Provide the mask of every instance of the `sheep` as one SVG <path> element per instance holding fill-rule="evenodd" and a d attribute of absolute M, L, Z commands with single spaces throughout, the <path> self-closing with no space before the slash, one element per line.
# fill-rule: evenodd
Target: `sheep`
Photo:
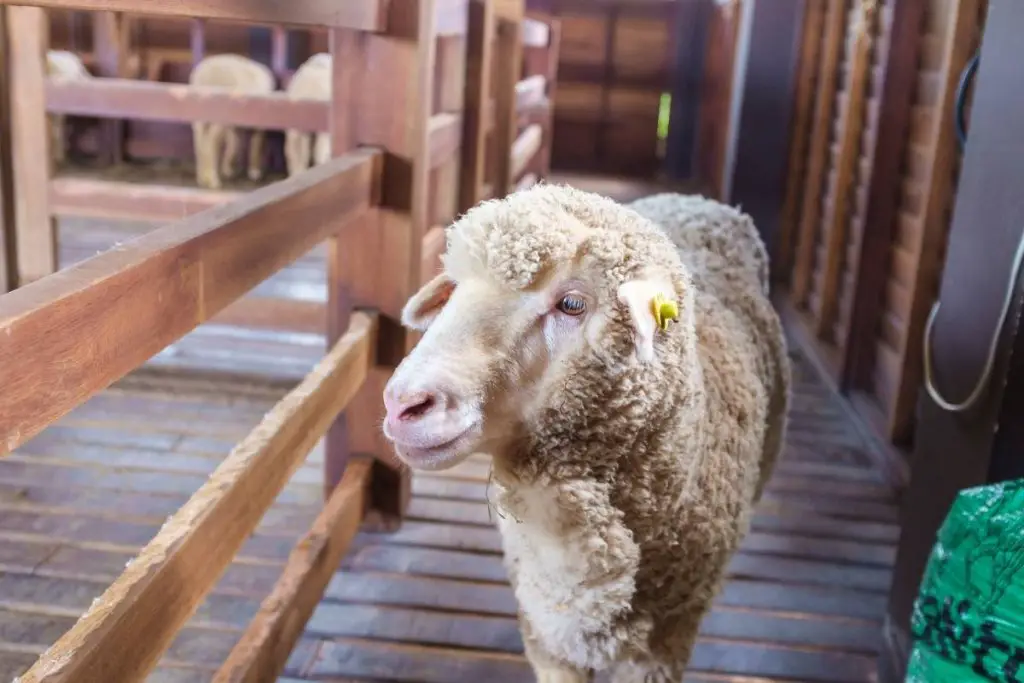
<path fill-rule="evenodd" d="M 276 86 L 275 78 L 271 70 L 263 64 L 237 54 L 219 54 L 203 58 L 192 70 L 189 79 L 190 86 L 221 88 L 237 94 L 255 95 L 272 93 Z M 200 186 L 217 190 L 222 186 L 221 177 L 230 178 L 236 175 L 235 161 L 240 147 L 240 138 L 236 127 L 216 123 L 194 122 L 192 126 L 196 165 L 196 180 Z M 248 166 L 248 178 L 258 182 L 263 176 L 263 147 L 265 132 L 261 130 L 254 130 L 249 143 Z"/>
<path fill-rule="evenodd" d="M 607 672 L 614 683 L 679 681 L 690 658 L 701 620 L 715 596 L 782 448 L 789 400 L 790 372 L 783 328 L 768 298 L 767 255 L 751 219 L 734 208 L 700 197 L 663 193 L 624 206 L 604 197 L 564 186 L 543 184 L 473 207 L 447 229 L 442 271 L 405 302 L 401 322 L 422 336 L 385 385 L 383 432 L 404 465 L 421 470 L 450 469 L 474 452 L 491 455 L 490 497 L 501 536 L 527 658 L 541 683 L 583 683 L 595 672 Z"/>
<path fill-rule="evenodd" d="M 309 58 L 297 69 L 289 83 L 286 92 L 290 99 L 330 100 L 331 95 L 332 71 L 332 61 L 330 53 L 318 53 Z M 322 132 L 312 135 L 304 131 L 289 129 L 285 135 L 285 152 L 288 174 L 292 176 L 309 168 L 311 151 L 314 165 L 322 164 L 330 159 L 330 134 Z M 311 146 L 311 138 L 315 139 Z"/>
<path fill-rule="evenodd" d="M 72 52 L 64 50 L 47 50 L 47 76 L 55 80 L 78 80 L 92 78 L 79 56 Z M 57 164 L 63 163 L 66 157 L 65 140 L 65 127 L 66 119 L 63 114 L 48 114 L 50 134 L 52 157 Z"/>

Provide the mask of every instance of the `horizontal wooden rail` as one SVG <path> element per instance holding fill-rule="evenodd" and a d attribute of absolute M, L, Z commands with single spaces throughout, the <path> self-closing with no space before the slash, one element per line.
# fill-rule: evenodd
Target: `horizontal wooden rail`
<path fill-rule="evenodd" d="M 144 220 L 164 223 L 177 221 L 204 210 L 242 198 L 245 193 L 226 190 L 207 190 L 199 188 L 99 180 L 93 178 L 59 177 L 50 182 L 50 206 L 53 213 L 59 216 L 83 216 L 132 220 Z"/>
<path fill-rule="evenodd" d="M 373 361 L 376 333 L 376 318 L 355 313 L 348 331 L 305 379 L 264 417 L 258 426 L 231 452 L 200 489 L 180 508 L 84 615 L 21 678 L 21 683 L 128 683 L 143 680 L 222 574 L 299 465 L 363 384 Z"/>
<path fill-rule="evenodd" d="M 532 124 L 521 133 L 512 146 L 510 156 L 510 172 L 513 180 L 518 179 L 526 169 L 530 162 L 541 147 L 543 140 L 543 127 L 538 124 Z"/>
<path fill-rule="evenodd" d="M 538 179 L 536 175 L 532 173 L 526 173 L 517 182 L 513 191 L 520 191 L 528 189 L 537 183 Z"/>
<path fill-rule="evenodd" d="M 547 82 L 543 75 L 534 75 L 520 81 L 515 85 L 516 107 L 517 112 L 538 106 L 544 102 Z"/>
<path fill-rule="evenodd" d="M 285 93 L 277 92 L 261 95 L 244 95 L 230 93 L 218 88 L 114 78 L 94 78 L 80 81 L 49 80 L 47 84 L 47 112 L 93 117 L 188 123 L 196 121 L 275 130 L 295 129 L 312 132 L 328 131 L 330 103 L 325 101 L 289 99 Z"/>
<path fill-rule="evenodd" d="M 373 206 L 381 162 L 378 151 L 357 151 L 253 192 L 230 204 L 213 208 L 139 238 L 0 297 L 0 456 L 8 453 L 96 393 L 123 376 L 215 314 Z"/>
<path fill-rule="evenodd" d="M 363 516 L 372 463 L 369 459 L 358 459 L 349 463 L 341 480 L 310 530 L 293 549 L 280 578 L 254 618 L 213 679 L 213 683 L 274 683 L 282 673 L 289 657 L 326 588 L 357 532 Z"/>
<path fill-rule="evenodd" d="M 344 28 L 374 32 L 383 31 L 387 25 L 387 0 L 291 0 L 275 2 L 246 0 L 185 0 L 140 2 L 140 0 L 0 0 L 0 4 L 91 11 L 112 11 L 157 16 L 204 19 L 251 24 L 280 24 L 294 26 Z"/>
<path fill-rule="evenodd" d="M 522 42 L 525 47 L 536 48 L 545 48 L 549 46 L 550 40 L 550 29 L 548 25 L 538 20 L 526 18 L 522 23 Z"/>

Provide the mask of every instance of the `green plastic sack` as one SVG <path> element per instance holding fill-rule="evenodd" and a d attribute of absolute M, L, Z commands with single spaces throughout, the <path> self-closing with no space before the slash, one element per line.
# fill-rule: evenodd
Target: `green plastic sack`
<path fill-rule="evenodd" d="M 985 681 L 1024 683 L 1024 479 L 1010 482 L 967 489 L 959 494 L 939 531 L 937 541 L 930 557 L 915 606 L 911 626 L 914 644 L 905 683 L 978 683 Z"/>

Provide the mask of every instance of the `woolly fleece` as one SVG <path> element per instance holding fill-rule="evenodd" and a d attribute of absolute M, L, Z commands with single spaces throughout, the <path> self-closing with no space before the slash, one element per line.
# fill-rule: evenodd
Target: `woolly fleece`
<path fill-rule="evenodd" d="M 720 587 L 728 562 L 749 527 L 750 514 L 778 457 L 784 434 L 790 379 L 782 325 L 767 298 L 767 255 L 751 219 L 733 208 L 699 197 L 670 194 L 651 196 L 626 207 L 606 198 L 567 187 L 546 184 L 474 207 L 449 228 L 445 267 L 453 273 L 484 269 L 506 287 L 522 291 L 558 264 L 575 259 L 575 271 L 598 285 L 598 296 L 610 313 L 602 335 L 547 374 L 541 406 L 530 412 L 508 451 L 494 454 L 492 501 L 498 512 L 509 574 L 520 606 L 520 621 L 527 653 L 542 681 L 586 680 L 587 671 L 611 670 L 613 681 L 680 682 L 703 617 Z M 615 302 L 618 285 L 651 272 L 670 275 L 680 309 L 680 321 L 656 336 L 654 362 L 639 363 L 627 311 Z"/>

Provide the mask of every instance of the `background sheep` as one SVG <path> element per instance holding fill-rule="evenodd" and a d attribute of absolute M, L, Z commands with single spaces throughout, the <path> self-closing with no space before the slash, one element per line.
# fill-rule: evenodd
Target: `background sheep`
<path fill-rule="evenodd" d="M 288 85 L 286 92 L 289 98 L 296 99 L 328 100 L 331 98 L 332 62 L 331 55 L 327 53 L 318 53 L 309 58 L 297 69 Z M 285 152 L 288 174 L 292 176 L 310 167 L 311 151 L 313 158 L 313 164 L 321 164 L 330 159 L 330 135 L 324 132 L 313 134 L 298 130 L 287 130 L 285 136 Z"/>
<path fill-rule="evenodd" d="M 221 54 L 207 57 L 200 61 L 190 73 L 189 85 L 222 88 L 238 94 L 269 94 L 275 90 L 275 77 L 269 68 L 253 60 L 234 54 Z M 241 145 L 239 133 L 235 127 L 212 123 L 196 122 L 192 124 L 196 165 L 196 179 L 200 186 L 213 189 L 221 188 L 221 177 L 230 178 L 237 174 L 235 162 Z M 263 176 L 263 146 L 265 133 L 261 130 L 254 130 L 250 138 L 248 160 L 248 177 L 252 180 L 260 180 Z"/>
<path fill-rule="evenodd" d="M 508 572 L 517 597 L 526 654 L 540 682 L 583 682 L 591 671 L 609 670 L 615 683 L 680 681 L 701 621 L 718 590 L 729 561 L 749 525 L 750 513 L 776 461 L 784 432 L 790 379 L 781 324 L 767 297 L 767 258 L 751 219 L 730 207 L 697 197 L 661 194 L 626 207 L 600 196 L 564 187 L 542 185 L 472 209 L 448 229 L 443 271 L 408 301 L 402 322 L 425 333 L 385 387 L 385 432 L 406 464 L 419 469 L 449 468 L 475 451 L 490 453 L 493 465 L 492 501 L 502 534 Z M 678 319 L 663 330 L 656 323 L 651 301 L 660 295 L 678 302 Z"/>
<path fill-rule="evenodd" d="M 48 50 L 47 55 L 47 73 L 50 78 L 61 80 L 74 80 L 87 79 L 92 77 L 78 56 L 70 51 L 60 50 Z M 66 158 L 65 139 L 65 116 L 61 114 L 47 114 L 50 131 L 52 157 L 56 163 L 62 163 Z"/>

